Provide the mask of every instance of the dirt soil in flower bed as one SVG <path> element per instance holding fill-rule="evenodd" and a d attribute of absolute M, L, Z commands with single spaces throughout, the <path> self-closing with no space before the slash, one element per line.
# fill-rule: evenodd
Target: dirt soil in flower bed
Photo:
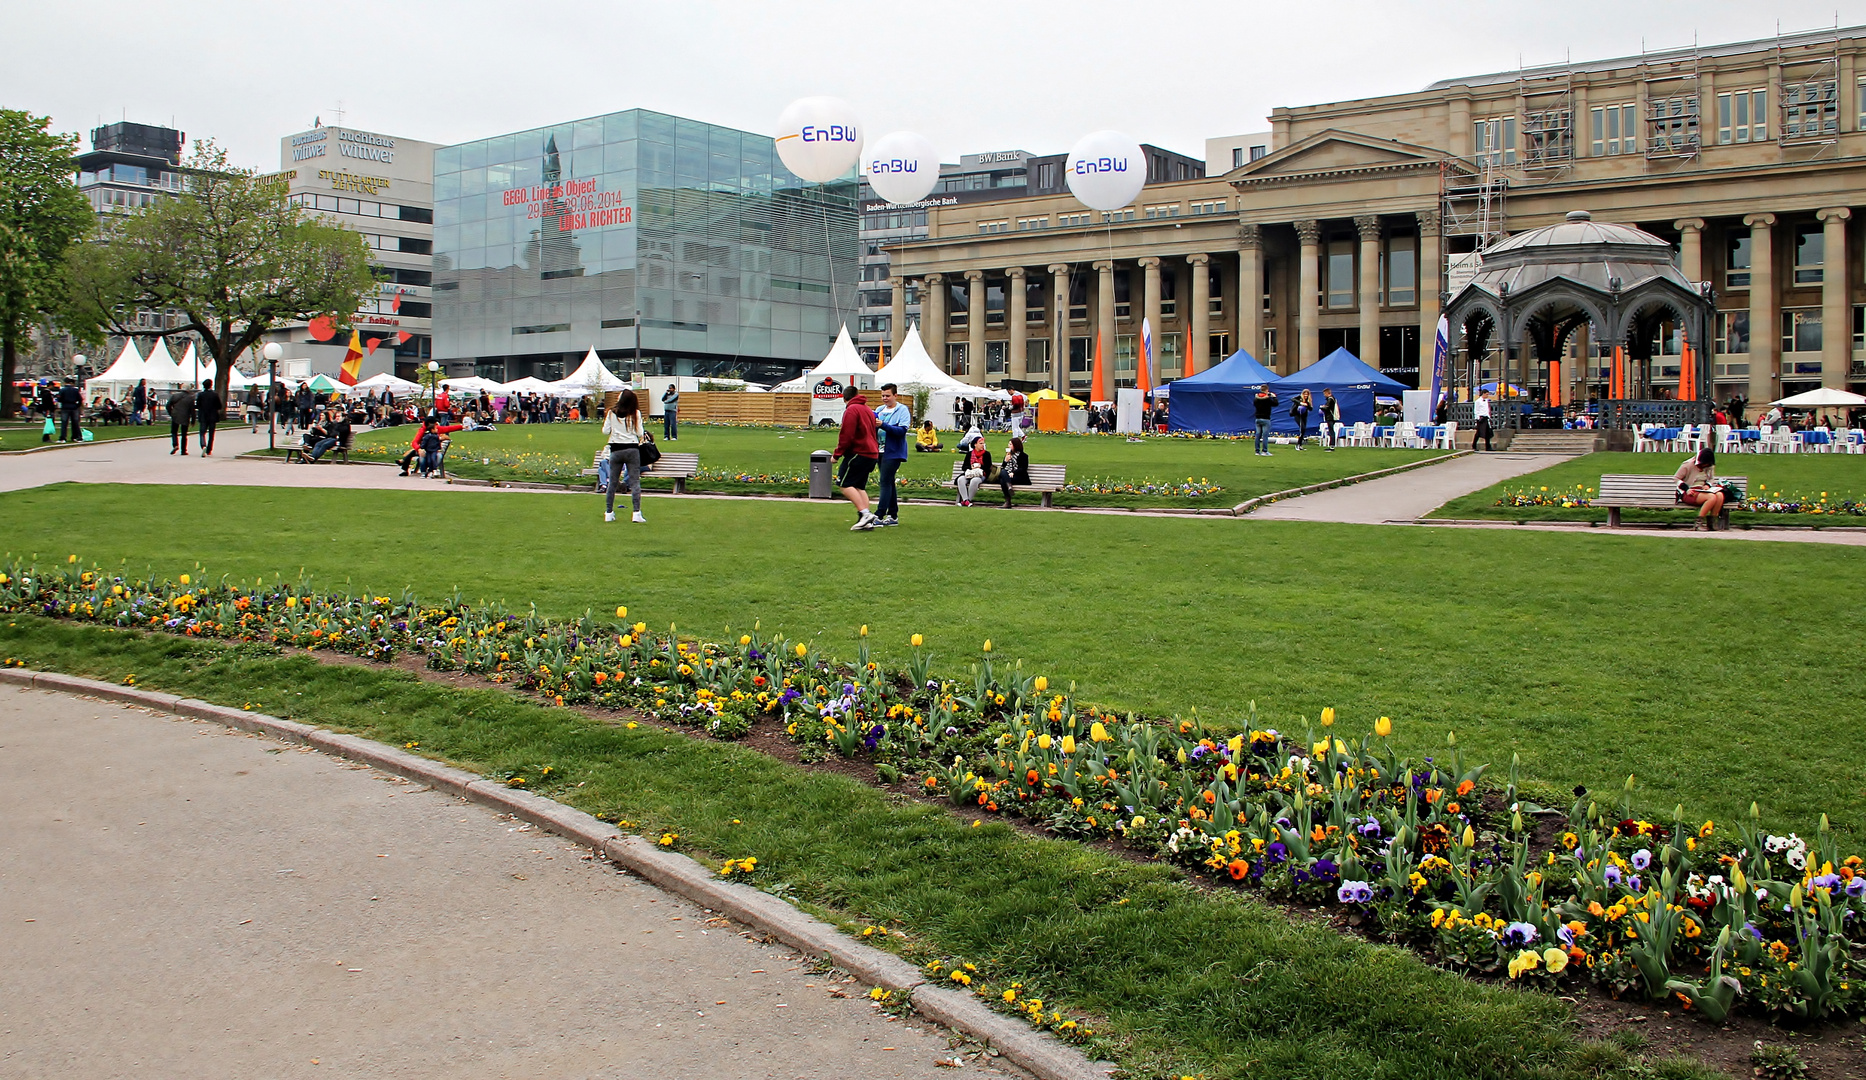
<path fill-rule="evenodd" d="M 1756 1042 L 1790 1046 L 1806 1064 L 1813 1080 L 1839 1080 L 1866 1074 L 1866 1023 L 1835 1022 L 1788 1029 L 1745 1015 L 1714 1027 L 1677 1008 L 1617 999 L 1599 987 L 1584 983 L 1561 998 L 1572 1005 L 1577 1033 L 1586 1039 L 1621 1043 L 1651 1056 L 1686 1055 L 1733 1076 L 1753 1075 L 1750 1056 Z M 800 768 L 843 775 L 898 796 L 938 806 L 967 819 L 996 821 L 1030 835 L 1083 843 L 1138 863 L 1154 863 L 1157 857 L 1117 841 L 1064 838 L 1024 818 L 980 812 L 928 796 L 906 777 L 895 785 L 883 782 L 873 762 L 834 756 L 808 762 L 777 721 L 759 718 L 739 744 Z M 508 683 L 496 683 L 476 673 L 430 669 L 421 655 L 401 655 L 388 665 L 435 683 L 461 689 L 500 688 L 519 696 L 537 698 Z M 1307 923 L 1323 918 L 1340 933 L 1376 940 L 1369 921 L 1357 915 L 1334 913 L 1323 917 L 1323 909 L 1260 897 L 1290 917 Z M 674 724 L 632 710 L 563 705 L 598 723 L 615 724 L 632 721 L 702 741 L 714 741 L 694 727 Z M 281 650 L 329 665 L 368 667 L 381 665 L 356 655 L 289 648 Z M 1535 826 L 1530 845 L 1537 853 L 1556 847 L 1564 825 L 1551 815 Z M 1211 890 L 1235 888 L 1227 883 L 1187 873 L 1184 880 L 1196 888 Z M 1494 815 L 1503 809 L 1494 792 L 1486 795 L 1486 810 Z M 1460 970 L 1463 978 L 1485 977 Z M 1430 951 L 1414 950 L 1430 962 Z"/>

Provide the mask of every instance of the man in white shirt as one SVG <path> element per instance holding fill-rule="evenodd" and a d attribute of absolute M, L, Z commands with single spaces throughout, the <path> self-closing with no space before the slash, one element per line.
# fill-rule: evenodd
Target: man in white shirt
<path fill-rule="evenodd" d="M 1480 392 L 1474 403 L 1475 432 L 1473 442 L 1473 450 L 1477 439 L 1482 439 L 1486 450 L 1493 450 L 1490 397 L 1489 392 Z"/>

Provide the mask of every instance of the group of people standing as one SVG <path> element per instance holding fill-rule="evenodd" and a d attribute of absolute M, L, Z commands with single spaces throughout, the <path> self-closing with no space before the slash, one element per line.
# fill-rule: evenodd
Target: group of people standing
<path fill-rule="evenodd" d="M 836 485 L 858 513 L 852 532 L 899 526 L 898 472 L 909 455 L 909 435 L 913 435 L 916 449 L 927 453 L 942 449 L 930 422 L 924 422 L 916 433 L 910 411 L 892 382 L 880 387 L 881 403 L 871 409 L 864 394 L 852 385 L 843 389 L 845 408 L 833 457 L 839 461 Z M 959 506 L 971 506 L 980 488 L 989 481 L 1000 485 L 1006 509 L 1012 507 L 1014 487 L 1029 484 L 1029 461 L 1021 434 L 1010 437 L 1002 460 L 994 463 L 982 432 L 974 423 L 958 443 L 961 465 L 956 483 Z M 868 481 L 878 471 L 880 479 L 879 498 L 871 504 L 867 490 Z"/>
<path fill-rule="evenodd" d="M 1336 426 L 1340 419 L 1340 406 L 1331 389 L 1325 389 L 1319 403 L 1314 399 L 1311 389 L 1301 389 L 1290 405 L 1290 415 L 1297 428 L 1296 450 L 1304 450 L 1309 432 L 1310 417 L 1319 413 L 1317 441 L 1327 451 L 1332 452 L 1336 448 L 1338 438 Z M 1254 453 L 1258 456 L 1272 456 L 1269 447 L 1272 418 L 1281 398 L 1266 384 L 1259 387 L 1253 399 L 1255 427 Z"/>

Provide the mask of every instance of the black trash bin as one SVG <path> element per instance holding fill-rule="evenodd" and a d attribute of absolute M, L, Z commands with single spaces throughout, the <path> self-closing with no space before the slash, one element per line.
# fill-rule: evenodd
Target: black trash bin
<path fill-rule="evenodd" d="M 809 498 L 814 499 L 829 499 L 833 497 L 833 473 L 834 465 L 832 452 L 828 450 L 816 450 L 811 453 L 809 480 Z"/>

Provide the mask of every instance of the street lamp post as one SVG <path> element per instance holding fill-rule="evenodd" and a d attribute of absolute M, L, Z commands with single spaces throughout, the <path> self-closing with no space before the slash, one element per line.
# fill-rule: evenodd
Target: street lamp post
<path fill-rule="evenodd" d="M 277 364 L 283 353 L 282 346 L 276 342 L 265 344 L 262 350 L 262 356 L 267 361 L 269 376 L 265 405 L 268 418 L 268 433 L 269 449 L 276 449 L 276 410 L 273 406 L 277 385 Z"/>
<path fill-rule="evenodd" d="M 440 366 L 437 361 L 430 360 L 426 366 L 425 373 L 425 380 L 430 397 L 428 412 L 433 412 L 440 371 Z"/>

